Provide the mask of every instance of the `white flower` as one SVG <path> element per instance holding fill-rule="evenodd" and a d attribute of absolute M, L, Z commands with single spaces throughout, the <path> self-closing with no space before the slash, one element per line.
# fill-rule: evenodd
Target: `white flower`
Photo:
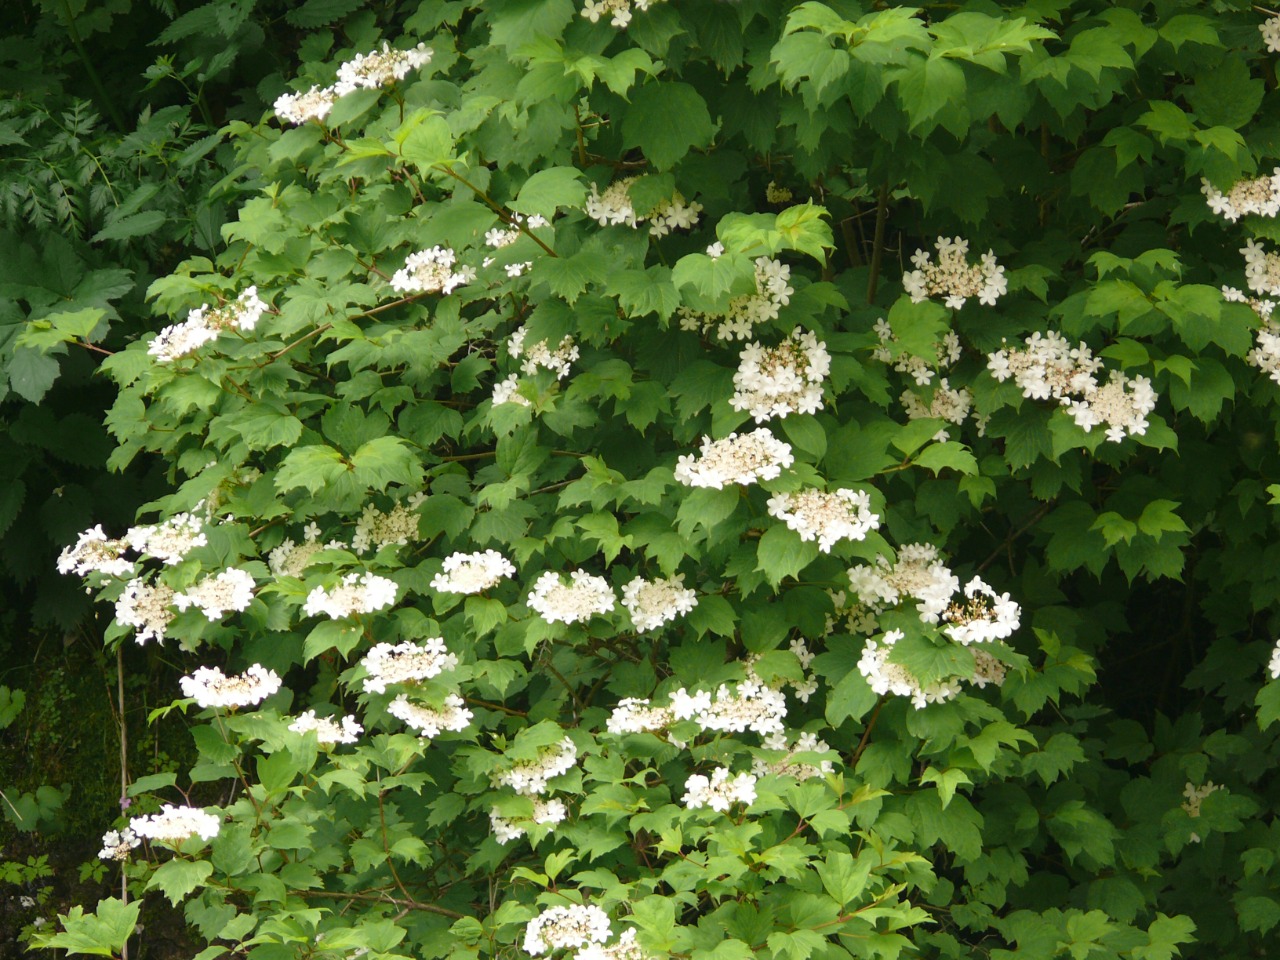
<path fill-rule="evenodd" d="M 567 810 L 563 801 L 556 799 L 548 799 L 532 798 L 533 812 L 529 819 L 532 823 L 542 825 L 553 825 L 564 821 L 567 817 Z M 503 817 L 495 806 L 490 812 L 491 828 L 496 840 L 503 845 L 526 834 L 528 829 L 523 821 Z"/>
<path fill-rule="evenodd" d="M 98 855 L 100 859 L 119 861 L 124 861 L 129 858 L 131 850 L 137 848 L 141 842 L 141 838 L 131 829 L 127 827 L 120 831 L 111 830 L 105 833 L 102 839 L 102 848 Z"/>
<path fill-rule="evenodd" d="M 418 538 L 418 513 L 403 504 L 395 504 L 391 511 L 384 513 L 372 504 L 366 504 L 356 526 L 351 545 L 354 552 L 360 555 L 369 550 L 377 550 L 388 545 L 405 545 Z"/>
<path fill-rule="evenodd" d="M 577 750 L 571 738 L 565 737 L 556 744 L 543 749 L 537 759 L 516 761 L 506 771 L 492 774 L 491 781 L 494 786 L 508 786 L 517 793 L 526 796 L 540 795 L 547 791 L 548 781 L 565 773 L 576 764 Z"/>
<path fill-rule="evenodd" d="M 553 906 L 528 923 L 523 942 L 525 952 L 535 956 L 561 949 L 581 947 L 589 943 L 602 943 L 608 940 L 611 930 L 609 918 L 601 908 L 593 905 Z"/>
<path fill-rule="evenodd" d="M 686 780 L 686 792 L 681 800 L 688 809 L 708 808 L 720 812 L 727 812 L 731 805 L 738 802 L 748 805 L 755 801 L 757 776 L 742 772 L 732 779 L 729 769 L 717 766 L 710 777 L 695 774 Z"/>
<path fill-rule="evenodd" d="M 251 574 L 236 568 L 230 568 L 215 575 L 205 577 L 183 592 L 174 594 L 173 603 L 181 612 L 193 606 L 201 610 L 210 622 L 218 620 L 228 611 L 244 611 L 252 601 L 255 582 Z"/>
<path fill-rule="evenodd" d="M 764 737 L 783 730 L 787 710 L 785 698 L 781 691 L 765 684 L 752 673 L 745 680 L 732 687 L 721 684 L 714 697 L 704 691 L 690 695 L 684 687 L 672 693 L 670 709 L 676 720 L 694 720 L 704 731 L 741 733 L 749 730 Z"/>
<path fill-rule="evenodd" d="M 526 407 L 531 406 L 531 402 L 525 397 L 517 392 L 519 385 L 519 377 L 518 373 L 512 373 L 505 379 L 495 384 L 492 396 L 492 402 L 494 406 L 510 403 Z"/>
<path fill-rule="evenodd" d="M 1246 263 L 1245 269 L 1246 283 L 1250 290 L 1266 296 L 1280 296 L 1280 254 L 1268 252 L 1258 243 L 1251 239 L 1246 241 L 1246 246 L 1239 251 L 1244 255 Z"/>
<path fill-rule="evenodd" d="M 1273 218 L 1280 214 L 1280 167 L 1276 167 L 1272 175 L 1236 181 L 1225 195 L 1204 178 L 1201 190 L 1213 212 L 1234 223 L 1242 216 L 1252 214 L 1264 217 Z"/>
<path fill-rule="evenodd" d="M 1199 818 L 1203 801 L 1212 793 L 1224 789 L 1223 785 L 1216 785 L 1211 781 L 1199 787 L 1188 781 L 1185 786 L 1183 794 L 1186 799 L 1180 806 L 1186 812 L 1189 818 Z M 1197 833 L 1193 832 L 1188 837 L 1190 842 L 1198 843 L 1202 840 Z"/>
<path fill-rule="evenodd" d="M 119 577 L 130 576 L 134 571 L 134 564 L 122 557 L 128 546 L 126 541 L 107 538 L 100 524 L 79 534 L 76 544 L 63 549 L 57 562 L 57 568 L 60 574 L 74 573 L 80 576 L 96 571 Z"/>
<path fill-rule="evenodd" d="M 648 222 L 650 235 L 659 237 L 667 235 L 673 229 L 689 229 L 699 221 L 702 205 L 696 202 L 689 203 L 677 190 L 670 200 L 663 200 L 651 210 L 644 212 L 636 211 L 629 193 L 630 186 L 639 178 L 631 177 L 611 183 L 602 195 L 594 183 L 583 207 L 588 216 L 602 226 L 622 224 L 635 228 L 642 223 Z"/>
<path fill-rule="evenodd" d="M 268 554 L 268 564 L 273 575 L 280 576 L 300 577 L 309 565 L 315 554 L 325 549 L 341 549 L 347 545 L 337 541 L 319 542 L 320 528 L 313 522 L 304 527 L 304 541 L 298 545 L 291 539 L 285 539 Z"/>
<path fill-rule="evenodd" d="M 564 584 L 559 573 L 551 571 L 544 572 L 537 580 L 527 600 L 528 606 L 550 623 L 559 621 L 567 624 L 587 621 L 595 614 L 607 613 L 614 609 L 615 596 L 608 582 L 602 577 L 591 575 L 581 570 L 571 571 L 569 585 Z"/>
<path fill-rule="evenodd" d="M 249 286 L 236 299 L 217 306 L 206 304 L 191 310 L 184 322 L 164 328 L 148 346 L 148 353 L 161 362 L 169 362 L 188 355 L 214 339 L 224 330 L 252 331 L 268 307 L 257 295 L 257 286 Z"/>
<path fill-rule="evenodd" d="M 830 760 L 820 760 L 817 765 L 794 760 L 795 755 L 801 753 L 827 754 L 832 752 L 829 745 L 812 733 L 802 732 L 793 743 L 788 744 L 785 734 L 778 733 L 765 738 L 763 746 L 772 750 L 785 751 L 785 756 L 775 760 L 756 758 L 753 762 L 753 771 L 757 776 L 774 775 L 793 777 L 801 781 L 823 776 L 833 771 L 834 767 Z"/>
<path fill-rule="evenodd" d="M 972 265 L 967 262 L 968 241 L 958 237 L 951 239 L 939 237 L 935 246 L 938 254 L 937 264 L 933 263 L 931 253 L 918 249 L 911 262 L 918 268 L 903 275 L 903 285 L 913 302 L 920 302 L 930 297 L 942 296 L 949 308 L 960 309 L 970 297 L 977 297 L 982 304 L 991 305 L 1008 290 L 1004 268 L 996 263 L 993 250 L 982 255 L 978 264 Z"/>
<path fill-rule="evenodd" d="M 388 643 L 380 643 L 374 646 L 361 662 L 368 674 L 363 683 L 364 692 L 385 693 L 388 684 L 403 683 L 414 683 L 437 676 L 447 670 L 454 670 L 458 665 L 458 658 L 447 650 L 442 638 L 429 638 L 421 646 L 408 640 L 395 645 Z"/>
<path fill-rule="evenodd" d="M 639 578 L 632 581 L 623 588 L 622 604 L 628 611 L 637 630 L 641 632 L 656 629 L 664 624 L 692 611 L 697 604 L 697 596 L 695 591 L 683 587 L 683 573 L 671 578 L 649 581 Z"/>
<path fill-rule="evenodd" d="M 281 679 L 274 671 L 268 670 L 255 663 L 240 676 L 225 676 L 217 667 L 201 667 L 189 676 L 180 678 L 180 685 L 185 696 L 195 699 L 200 707 L 239 707 L 256 705 L 279 690 L 281 686 Z"/>
<path fill-rule="evenodd" d="M 897 562 L 891 565 L 884 556 L 878 557 L 875 566 L 857 566 L 848 571 L 852 589 L 859 601 L 878 613 L 888 605 L 897 604 L 902 597 L 910 597 L 919 601 L 917 608 L 921 621 L 936 624 L 959 586 L 958 578 L 939 560 L 937 548 L 929 544 L 908 544 L 899 549 Z"/>
<path fill-rule="evenodd" d="M 286 93 L 277 98 L 273 105 L 274 112 L 283 121 L 295 124 L 302 124 L 311 120 L 322 120 L 328 115 L 338 98 L 336 90 L 332 87 L 322 88 L 314 85 L 304 93 Z"/>
<path fill-rule="evenodd" d="M 454 553 L 444 560 L 441 573 L 434 576 L 430 584 L 432 590 L 462 594 L 477 594 L 494 587 L 504 579 L 514 576 L 515 568 L 509 561 L 496 551 L 491 549 L 478 553 Z"/>
<path fill-rule="evenodd" d="M 966 603 L 954 603 L 942 614 L 942 621 L 948 625 L 943 630 L 953 640 L 964 645 L 1008 638 L 1020 625 L 1020 606 L 1011 600 L 1008 593 L 997 595 L 993 589 L 978 577 L 974 577 L 964 588 Z"/>
<path fill-rule="evenodd" d="M 1007 674 L 1007 667 L 995 657 L 979 648 L 973 648 L 972 653 L 975 663 L 973 676 L 968 678 L 970 683 L 980 688 L 985 688 L 988 683 L 998 686 L 1002 686 Z"/>
<path fill-rule="evenodd" d="M 1280 53 L 1280 15 L 1273 15 L 1258 26 L 1268 52 Z"/>
<path fill-rule="evenodd" d="M 607 731 L 614 734 L 652 732 L 664 729 L 675 721 L 674 711 L 668 707 L 651 707 L 649 699 L 624 698 L 612 712 L 606 726 Z"/>
<path fill-rule="evenodd" d="M 1269 674 L 1272 679 L 1280 679 L 1280 639 L 1275 644 L 1267 669 Z"/>
<path fill-rule="evenodd" d="M 315 732 L 319 744 L 355 743 L 363 729 L 353 715 L 343 716 L 340 721 L 327 717 L 317 717 L 314 710 L 308 710 L 296 718 L 289 726 L 290 731 L 300 734 Z"/>
<path fill-rule="evenodd" d="M 545 369 L 555 372 L 557 379 L 562 379 L 570 373 L 570 364 L 579 358 L 579 349 L 571 336 L 565 335 L 553 352 L 545 339 L 526 346 L 527 327 L 523 324 L 511 336 L 507 345 L 507 350 L 512 359 L 521 359 L 521 370 L 528 375 L 535 375 L 539 369 Z"/>
<path fill-rule="evenodd" d="M 604 946 L 594 943 L 586 945 L 575 954 L 573 960 L 655 960 L 636 940 L 636 928 L 629 928 L 621 934 L 618 940 L 612 944 Z"/>
<path fill-rule="evenodd" d="M 764 427 L 747 434 L 734 433 L 720 440 L 713 441 L 708 437 L 703 438 L 700 456 L 680 455 L 674 474 L 677 481 L 689 486 L 721 489 L 728 484 L 747 484 L 760 480 L 769 480 L 780 476 L 782 468 L 789 468 L 794 461 L 790 445 L 778 440 Z"/>
<path fill-rule="evenodd" d="M 454 270 L 456 255 L 452 249 L 436 246 L 429 249 L 416 252 L 408 257 L 404 268 L 394 274 L 390 281 L 393 289 L 405 294 L 430 293 L 450 294 L 454 289 L 475 279 L 475 269 L 466 265 Z"/>
<path fill-rule="evenodd" d="M 789 284 L 790 267 L 767 257 L 759 257 L 754 262 L 755 293 L 733 297 L 724 312 L 698 312 L 682 306 L 678 312 L 682 330 L 715 333 L 719 340 L 739 340 L 748 338 L 757 325 L 777 319 L 781 307 L 788 305 L 794 290 Z"/>
<path fill-rule="evenodd" d="M 934 346 L 934 358 L 930 360 L 902 351 L 895 353 L 893 346 L 899 342 L 885 318 L 879 318 L 873 328 L 880 340 L 880 345 L 875 348 L 872 354 L 875 359 L 892 365 L 895 371 L 910 375 L 918 386 L 925 386 L 932 382 L 936 369 L 945 369 L 959 360 L 962 352 L 959 339 L 955 332 L 948 330 Z"/>
<path fill-rule="evenodd" d="M 777 347 L 767 348 L 752 342 L 743 351 L 734 380 L 735 392 L 729 403 L 736 410 L 746 410 L 759 423 L 775 417 L 784 417 L 792 413 L 816 413 L 822 406 L 822 385 L 830 371 L 830 357 L 823 342 L 819 342 L 815 335 L 797 327 L 787 339 Z"/>
<path fill-rule="evenodd" d="M 880 517 L 871 511 L 869 494 L 842 488 L 830 493 L 812 489 L 791 493 L 779 493 L 769 499 L 767 506 L 769 514 L 782 520 L 805 541 L 817 539 L 819 551 L 828 553 L 836 541 L 842 539 L 863 540 L 870 530 L 878 529 Z"/>
<path fill-rule="evenodd" d="M 918 395 L 910 390 L 904 391 L 899 398 L 906 410 L 909 420 L 926 419 L 940 419 L 957 425 L 962 424 L 970 412 L 972 404 L 972 395 L 967 388 L 952 389 L 947 378 L 942 378 L 933 390 L 929 404 L 926 406 Z M 936 433 L 932 439 L 941 442 L 950 438 L 945 429 Z"/>
<path fill-rule="evenodd" d="M 339 619 L 357 614 L 371 613 L 389 606 L 395 602 L 398 587 L 394 581 L 368 573 L 352 573 L 344 576 L 340 584 L 331 590 L 317 586 L 310 592 L 304 605 L 304 612 L 308 617 L 324 613 L 332 619 Z"/>
<path fill-rule="evenodd" d="M 174 590 L 160 581 L 152 585 L 139 578 L 130 581 L 115 602 L 115 619 L 120 625 L 132 627 L 137 631 L 136 642 L 141 645 L 149 639 L 155 639 L 163 644 L 168 627 L 175 615 L 171 608 L 175 595 Z"/>
<path fill-rule="evenodd" d="M 420 736 L 424 738 L 434 738 L 444 731 L 460 732 L 468 726 L 473 716 L 472 712 L 466 708 L 462 697 L 452 693 L 446 696 L 441 708 L 436 708 L 409 701 L 405 695 L 398 696 L 388 707 L 388 712 L 419 731 Z"/>
<path fill-rule="evenodd" d="M 930 703 L 947 701 L 960 693 L 959 684 L 952 680 L 927 685 L 923 685 L 911 672 L 901 665 L 890 661 L 889 656 L 894 644 L 905 635 L 901 630 L 895 630 L 884 634 L 881 644 L 874 640 L 868 640 L 856 667 L 874 692 L 881 695 L 890 694 L 909 697 L 915 709 L 921 709 Z"/>
<path fill-rule="evenodd" d="M 212 840 L 220 830 L 221 818 L 197 808 L 164 804 L 160 813 L 132 819 L 129 827 L 138 837 L 178 844 L 196 835 L 205 840 Z"/>
<path fill-rule="evenodd" d="M 376 89 L 401 79 L 410 71 L 429 63 L 433 52 L 423 43 L 406 50 L 393 48 L 385 40 L 381 50 L 359 55 L 339 67 L 337 81 L 333 88 L 339 97 L 358 89 Z"/>
<path fill-rule="evenodd" d="M 141 526 L 130 528 L 123 538 L 133 550 L 159 559 L 166 565 L 177 565 L 194 549 L 207 545 L 207 538 L 204 532 L 204 522 L 193 514 L 181 513 L 158 524 Z"/>

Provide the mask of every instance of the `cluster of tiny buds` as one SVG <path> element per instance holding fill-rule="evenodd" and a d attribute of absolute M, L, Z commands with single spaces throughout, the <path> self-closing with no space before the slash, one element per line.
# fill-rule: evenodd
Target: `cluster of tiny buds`
<path fill-rule="evenodd" d="M 611 934 L 610 920 L 602 909 L 593 905 L 563 905 L 550 908 L 528 923 L 523 941 L 523 947 L 526 953 L 536 956 L 558 950 L 584 947 L 590 943 L 605 943 Z"/>
<path fill-rule="evenodd" d="M 751 343 L 743 351 L 733 382 L 736 390 L 729 404 L 736 410 L 746 410 L 758 423 L 795 413 L 812 414 L 822 408 L 823 384 L 830 371 L 830 357 L 824 342 L 819 342 L 814 334 L 797 327 L 788 338 L 776 347 L 765 347 L 758 343 Z"/>
<path fill-rule="evenodd" d="M 466 729 L 473 716 L 473 712 L 466 708 L 464 700 L 457 693 L 449 693 L 439 708 L 411 701 L 404 695 L 397 696 L 388 707 L 388 712 L 418 731 L 419 735 L 426 739 L 433 738 L 446 731 L 459 732 Z"/>
<path fill-rule="evenodd" d="M 148 344 L 148 353 L 159 362 L 171 362 L 191 354 L 216 338 L 224 330 L 252 331 L 263 313 L 268 309 L 267 304 L 258 298 L 256 286 L 250 286 L 234 300 L 217 306 L 206 304 L 191 310 L 184 322 L 166 327 Z"/>
<path fill-rule="evenodd" d="M 648 223 L 650 236 L 663 237 L 675 229 L 690 229 L 699 222 L 702 205 L 696 202 L 688 202 L 678 191 L 668 200 L 661 201 L 652 210 L 641 212 L 635 209 L 629 190 L 639 177 L 630 177 L 611 183 L 602 194 L 594 183 L 583 207 L 587 215 L 601 225 L 623 225 L 636 228 L 642 223 Z"/>
<path fill-rule="evenodd" d="M 504 845 L 527 834 L 527 823 L 541 825 L 553 825 L 563 822 L 567 817 L 567 809 L 563 801 L 556 799 L 544 799 L 535 797 L 531 799 L 533 810 L 528 820 L 503 817 L 497 807 L 490 810 L 490 821 L 493 834 L 498 843 Z"/>
<path fill-rule="evenodd" d="M 494 786 L 508 786 L 518 794 L 526 796 L 542 795 L 548 791 L 548 781 L 567 772 L 576 764 L 577 749 L 571 738 L 565 737 L 556 744 L 543 750 L 537 759 L 517 761 L 505 771 L 493 774 L 491 779 Z"/>
<path fill-rule="evenodd" d="M 292 539 L 285 539 L 276 547 L 271 550 L 268 556 L 268 565 L 273 575 L 279 577 L 287 576 L 300 577 L 309 565 L 316 554 L 325 549 L 344 549 L 347 545 L 340 541 L 321 542 L 319 538 L 321 532 L 319 526 L 313 522 L 304 527 L 304 541 L 296 544 Z"/>
<path fill-rule="evenodd" d="M 441 573 L 435 575 L 429 586 L 435 591 L 463 594 L 476 594 L 492 588 L 504 579 L 512 577 L 516 572 L 513 564 L 495 550 L 490 549 L 480 553 L 455 553 L 444 559 Z"/>
<path fill-rule="evenodd" d="M 582 570 L 571 571 L 569 584 L 565 584 L 558 572 L 547 571 L 540 575 L 527 599 L 527 606 L 549 623 L 561 622 L 568 624 L 588 621 L 593 615 L 611 612 L 615 605 L 615 595 L 607 580 Z"/>
<path fill-rule="evenodd" d="M 366 504 L 356 526 L 351 543 L 352 550 L 359 555 L 371 550 L 375 551 L 389 545 L 406 545 L 418 537 L 418 515 L 416 511 L 426 499 L 426 494 L 419 492 L 411 496 L 406 504 L 395 504 L 389 512 L 382 512 L 374 504 Z"/>
<path fill-rule="evenodd" d="M 218 707 L 235 708 L 257 705 L 280 689 L 282 680 L 275 672 L 255 663 L 239 676 L 226 676 L 217 667 L 201 667 L 191 675 L 182 677 L 179 682 L 185 696 L 196 700 L 201 708 Z"/>
<path fill-rule="evenodd" d="M 192 606 L 200 610 L 210 622 L 219 620 L 228 612 L 237 612 L 245 610 L 253 599 L 255 584 L 254 578 L 246 571 L 236 568 L 230 568 L 213 575 L 206 576 L 184 591 L 175 593 L 173 599 L 174 605 L 182 612 Z"/>
<path fill-rule="evenodd" d="M 339 98 L 358 89 L 376 89 L 403 78 L 409 71 L 423 66 L 431 60 L 432 52 L 422 43 L 408 50 L 392 48 L 385 40 L 382 49 L 359 55 L 339 67 L 337 82 L 328 87 L 313 86 L 305 93 L 281 95 L 274 103 L 274 111 L 281 120 L 295 124 L 301 124 L 312 120 L 323 121 Z"/>
<path fill-rule="evenodd" d="M 993 305 L 1008 289 L 1004 268 L 997 263 L 993 251 L 983 254 L 977 264 L 969 264 L 967 259 L 969 244 L 967 239 L 939 237 L 935 245 L 939 259 L 934 263 L 930 252 L 918 249 L 911 259 L 916 269 L 903 275 L 903 285 L 913 302 L 920 302 L 931 297 L 942 296 L 948 308 L 961 309 L 969 298 L 976 297 L 983 305 Z"/>
<path fill-rule="evenodd" d="M 357 614 L 371 613 L 389 606 L 396 602 L 397 584 L 392 580 L 367 573 L 351 573 L 344 576 L 341 582 L 330 590 L 317 586 L 309 593 L 304 605 L 304 612 L 308 617 L 324 613 L 332 619 L 340 619 Z"/>
<path fill-rule="evenodd" d="M 124 861 L 128 859 L 132 850 L 138 847 L 141 843 L 141 839 L 131 828 L 127 827 L 119 831 L 112 830 L 105 833 L 102 839 L 102 848 L 98 855 L 100 859 L 116 861 Z"/>
<path fill-rule="evenodd" d="M 85 576 L 93 571 L 117 577 L 133 576 L 135 564 L 123 556 L 129 550 L 158 559 L 165 565 L 177 565 L 193 550 L 207 544 L 203 521 L 191 514 L 183 513 L 157 524 L 132 527 L 119 540 L 107 537 L 100 524 L 81 533 L 75 544 L 62 550 L 57 562 L 59 573 Z"/>
<path fill-rule="evenodd" d="M 959 360 L 961 356 L 961 345 L 958 335 L 949 329 L 935 345 L 935 356 L 932 361 L 912 354 L 904 350 L 895 353 L 893 346 L 899 341 L 886 319 L 879 318 L 873 328 L 880 342 L 872 354 L 875 359 L 892 365 L 895 371 L 907 374 L 913 378 L 918 386 L 926 386 L 933 381 L 936 370 L 945 369 Z"/>
<path fill-rule="evenodd" d="M 817 540 L 819 551 L 829 553 L 838 539 L 863 540 L 871 530 L 879 529 L 880 517 L 871 511 L 870 497 L 866 492 L 842 488 L 830 493 L 814 489 L 804 490 L 793 493 L 777 493 L 767 503 L 768 514 L 785 522 L 787 527 L 798 533 L 803 541 Z"/>
<path fill-rule="evenodd" d="M 972 393 L 966 388 L 951 389 L 948 378 L 941 378 L 933 388 L 927 405 L 915 391 L 907 389 L 899 396 L 909 420 L 926 419 L 939 419 L 960 426 L 972 410 Z M 951 439 L 948 430 L 943 428 L 931 438 L 939 443 Z M 980 435 L 985 421 L 980 419 Z"/>
<path fill-rule="evenodd" d="M 1267 251 L 1258 243 L 1250 238 L 1240 252 L 1244 255 L 1246 264 L 1245 269 L 1246 283 L 1250 290 L 1258 294 L 1271 297 L 1280 296 L 1280 254 Z"/>
<path fill-rule="evenodd" d="M 795 759 L 797 754 L 832 754 L 831 746 L 811 732 L 801 732 L 793 743 L 789 743 L 785 734 L 780 732 L 764 738 L 762 745 L 768 750 L 785 751 L 785 755 L 775 761 L 757 757 L 753 762 L 753 773 L 759 776 L 771 775 L 792 777 L 801 781 L 824 776 L 835 769 L 831 760 L 821 759 L 816 764 Z"/>
<path fill-rule="evenodd" d="M 453 249 L 436 246 L 409 255 L 403 268 L 393 275 L 390 282 L 393 289 L 401 293 L 409 295 L 436 293 L 447 295 L 457 288 L 476 279 L 476 270 L 470 266 L 460 266 L 455 269 L 457 255 Z"/>
<path fill-rule="evenodd" d="M 790 203 L 793 198 L 793 192 L 788 188 L 780 185 L 771 180 L 766 187 L 766 201 L 771 204 L 776 205 L 784 205 Z"/>
<path fill-rule="evenodd" d="M 428 639 L 420 645 L 407 640 L 395 645 L 385 642 L 377 644 L 362 659 L 361 664 L 368 675 L 363 682 L 364 692 L 385 693 L 389 684 L 414 684 L 437 676 L 458 666 L 458 657 L 447 650 L 443 640 L 437 637 Z"/>
<path fill-rule="evenodd" d="M 1211 793 L 1225 789 L 1222 785 L 1215 784 L 1211 781 L 1199 787 L 1189 781 L 1185 785 L 1183 795 L 1186 799 L 1180 806 L 1187 814 L 1189 818 L 1199 819 L 1203 802 Z M 1201 837 L 1193 831 L 1188 838 L 1191 843 L 1201 843 Z"/>
<path fill-rule="evenodd" d="M 707 437 L 703 438 L 700 454 L 696 457 L 691 454 L 679 456 L 674 473 L 676 481 L 688 486 L 721 489 L 728 485 L 750 483 L 777 478 L 783 469 L 791 467 L 794 461 L 790 445 L 777 439 L 765 428 L 759 428 L 752 432 L 743 434 L 732 433 L 727 437 L 714 441 Z"/>
<path fill-rule="evenodd" d="M 656 629 L 673 620 L 692 611 L 697 604 L 697 592 L 683 586 L 683 574 L 678 574 L 674 577 L 652 581 L 636 578 L 623 588 L 622 604 L 626 608 L 637 631 L 642 632 Z"/>
<path fill-rule="evenodd" d="M 942 614 L 942 620 L 947 626 L 943 629 L 951 639 L 963 645 L 1004 639 L 1010 636 L 1020 625 L 1020 606 L 1010 599 L 1009 593 L 998 594 L 978 577 L 974 577 L 964 588 L 964 601 L 953 602 Z"/>

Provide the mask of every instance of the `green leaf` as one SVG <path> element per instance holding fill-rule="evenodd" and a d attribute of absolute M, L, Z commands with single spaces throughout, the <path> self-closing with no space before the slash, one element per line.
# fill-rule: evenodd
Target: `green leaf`
<path fill-rule="evenodd" d="M 938 124 L 936 117 L 947 108 L 955 109 L 966 102 L 966 84 L 963 70 L 958 64 L 940 57 L 913 57 L 907 66 L 888 71 L 896 85 L 898 95 L 909 118 L 911 129 L 926 132 Z"/>
<path fill-rule="evenodd" d="M 658 171 L 669 170 L 694 147 L 704 147 L 709 144 L 715 130 L 706 103 L 694 88 L 687 83 L 651 80 L 633 93 L 631 105 L 623 117 L 622 128 L 624 145 L 639 147 Z"/>
<path fill-rule="evenodd" d="M 352 455 L 350 461 L 352 471 L 357 484 L 377 490 L 383 490 L 392 483 L 415 487 L 420 483 L 424 472 L 424 468 L 408 443 L 399 437 L 380 437 L 362 444 Z"/>
<path fill-rule="evenodd" d="M 125 904 L 115 898 L 106 898 L 98 901 L 94 913 L 85 915 L 82 906 L 76 905 L 65 915 L 58 915 L 63 931 L 52 934 L 36 934 L 32 943 L 42 948 L 64 949 L 70 954 L 82 954 L 114 957 L 120 954 L 136 928 L 141 907 L 140 900 Z"/>
<path fill-rule="evenodd" d="M 149 879 L 145 889 L 160 889 L 174 906 L 207 881 L 213 872 L 213 864 L 205 860 L 187 860 L 176 857 L 163 864 Z"/>
<path fill-rule="evenodd" d="M 571 167 L 550 167 L 537 172 L 522 185 L 515 201 L 510 204 L 512 209 L 527 215 L 538 214 L 550 219 L 559 208 L 580 208 L 586 196 L 586 188 L 580 171 Z"/>
<path fill-rule="evenodd" d="M 299 488 L 315 493 L 338 480 L 349 469 L 339 452 L 331 447 L 320 445 L 307 445 L 293 449 L 285 458 L 275 478 L 275 486 L 283 493 Z"/>
<path fill-rule="evenodd" d="M 799 534 L 779 522 L 770 528 L 761 536 L 758 547 L 756 569 L 765 573 L 770 583 L 777 584 L 787 577 L 796 577 L 810 563 L 817 558 L 818 550 L 815 541 L 801 541 Z"/>

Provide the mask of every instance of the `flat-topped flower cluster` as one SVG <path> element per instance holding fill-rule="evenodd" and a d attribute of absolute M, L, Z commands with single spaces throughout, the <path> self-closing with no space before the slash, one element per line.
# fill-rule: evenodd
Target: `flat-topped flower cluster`
<path fill-rule="evenodd" d="M 402 79 L 411 71 L 429 63 L 433 52 L 423 43 L 406 50 L 391 47 L 390 43 L 384 41 L 382 49 L 359 55 L 339 66 L 335 84 L 325 87 L 314 86 L 302 93 L 281 95 L 273 105 L 276 115 L 285 122 L 296 124 L 324 120 L 340 98 L 359 89 L 377 89 Z"/>

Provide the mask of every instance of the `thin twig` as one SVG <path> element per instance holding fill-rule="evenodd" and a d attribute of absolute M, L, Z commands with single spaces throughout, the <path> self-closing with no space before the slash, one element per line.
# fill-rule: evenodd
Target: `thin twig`
<path fill-rule="evenodd" d="M 385 903 L 408 909 L 438 914 L 456 919 L 464 919 L 466 915 L 437 905 L 410 900 L 399 899 L 384 895 L 322 891 L 296 890 L 295 893 L 304 898 L 328 898 L 377 903 Z"/>
<path fill-rule="evenodd" d="M 887 218 L 887 214 L 889 187 L 887 183 L 881 187 L 877 203 L 876 216 L 876 221 L 868 284 L 867 301 L 870 305 L 875 298 L 881 266 L 884 244 L 884 235 Z"/>

